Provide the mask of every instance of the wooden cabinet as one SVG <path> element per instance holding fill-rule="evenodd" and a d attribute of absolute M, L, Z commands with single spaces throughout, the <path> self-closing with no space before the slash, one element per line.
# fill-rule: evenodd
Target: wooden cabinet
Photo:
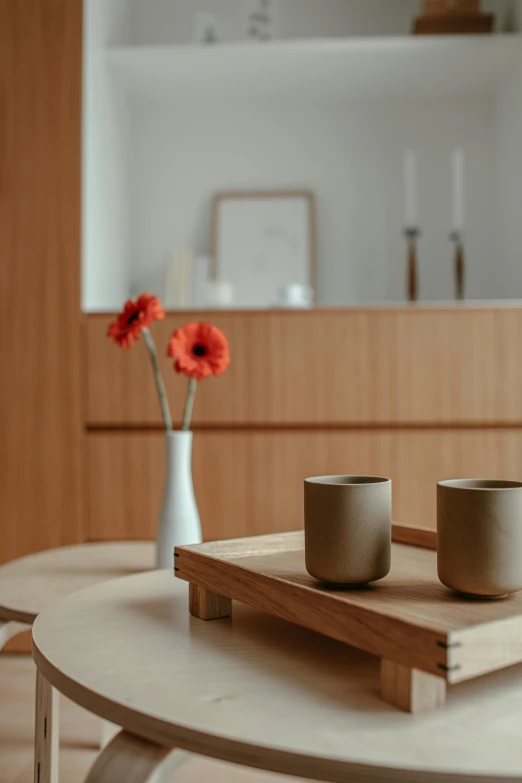
<path fill-rule="evenodd" d="M 320 431 L 278 431 L 196 432 L 194 440 L 194 482 L 206 540 L 251 535 L 296 529 L 303 525 L 303 478 L 313 475 L 340 473 L 357 473 L 390 476 L 393 481 L 393 507 L 395 519 L 408 524 L 435 528 L 436 512 L 436 481 L 451 477 L 468 476 L 517 479 L 522 475 L 522 430 L 472 429 L 412 430 Z M 159 512 L 164 473 L 163 437 L 160 432 L 143 433 L 102 433 L 89 435 L 89 539 L 107 539 L 153 537 Z"/>
<path fill-rule="evenodd" d="M 0 5 L 0 334 L 0 357 L 2 380 L 0 387 L 0 427 L 2 447 L 0 453 L 0 495 L 2 507 L 0 530 L 0 562 L 35 551 L 81 540 L 81 466 L 84 431 L 80 401 L 81 334 L 80 329 L 81 158 L 82 0 L 1 0 Z"/>
<path fill-rule="evenodd" d="M 370 473 L 392 477 L 394 512 L 397 521 L 434 528 L 437 480 L 463 476 L 518 478 L 522 475 L 522 365 L 517 359 L 522 338 L 522 309 L 459 306 L 442 309 L 414 307 L 339 311 L 168 314 L 154 329 L 174 415 L 181 414 L 187 379 L 176 377 L 163 349 L 173 328 L 191 319 L 211 319 L 225 331 L 231 342 L 232 364 L 224 376 L 200 384 L 194 412 L 194 481 L 206 540 L 295 529 L 302 526 L 302 483 L 305 476 L 335 473 Z M 163 439 L 159 407 L 144 344 L 137 344 L 128 352 L 119 351 L 105 336 L 110 315 L 94 315 L 86 322 L 88 442 L 87 537 L 97 539 L 153 537 L 158 516 L 164 477 Z"/>
<path fill-rule="evenodd" d="M 82 0 L 0 0 L 0 334 L 0 362 L 2 377 L 0 388 L 0 495 L 2 507 L 0 526 L 0 563 L 32 552 L 82 541 L 82 465 L 85 436 L 80 396 L 81 341 L 80 270 L 82 51 Z M 29 634 L 12 641 L 7 649 L 30 650 Z"/>
<path fill-rule="evenodd" d="M 153 325 L 174 415 L 181 416 L 186 380 L 175 377 L 165 351 L 168 338 L 174 328 L 192 319 L 211 319 L 229 336 L 233 362 L 225 375 L 201 384 L 194 413 L 195 426 L 345 426 L 505 424 L 522 421 L 522 361 L 517 361 L 522 343 L 522 308 L 474 308 L 465 306 L 449 308 L 416 308 L 363 309 L 297 312 L 205 313 L 169 314 L 164 321 Z M 160 411 L 144 345 L 136 345 L 131 352 L 120 352 L 105 336 L 110 315 L 92 315 L 87 321 L 87 414 L 89 426 L 134 427 L 161 425 Z"/>

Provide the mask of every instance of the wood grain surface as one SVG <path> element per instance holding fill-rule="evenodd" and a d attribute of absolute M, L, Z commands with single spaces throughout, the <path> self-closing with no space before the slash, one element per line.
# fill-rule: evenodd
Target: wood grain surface
<path fill-rule="evenodd" d="M 381 695 L 385 701 L 405 711 L 415 714 L 439 707 L 444 706 L 446 695 L 446 682 L 438 676 L 404 666 L 393 661 L 381 659 Z"/>
<path fill-rule="evenodd" d="M 205 541 L 303 528 L 303 479 L 308 476 L 346 473 L 384 475 L 392 478 L 394 519 L 407 524 L 434 529 L 436 524 L 436 482 L 449 477 L 475 476 L 494 478 L 519 479 L 522 474 L 522 430 L 446 430 L 437 431 L 410 430 L 366 431 L 237 431 L 196 432 L 194 438 L 193 474 Z M 159 513 L 164 479 L 164 446 L 162 433 L 89 433 L 88 440 L 89 491 L 88 499 L 89 537 L 94 540 L 153 538 Z"/>
<path fill-rule="evenodd" d="M 82 536 L 80 487 L 83 430 L 80 397 L 80 259 L 82 48 L 82 0 L 2 0 L 0 7 L 0 316 L 2 381 L 0 391 L 2 447 L 0 455 L 0 496 L 2 500 L 2 523 L 0 527 L 0 562 L 34 551 L 77 542 Z"/>
<path fill-rule="evenodd" d="M 42 552 L 15 560 L 0 567 L 0 621 L 17 622 L 31 624 L 39 613 L 48 605 L 71 593 L 91 585 L 131 574 L 154 569 L 155 551 L 153 542 L 136 542 L 91 543 Z"/>
<path fill-rule="evenodd" d="M 228 555 L 220 543 L 181 547 L 176 550 L 176 576 L 202 588 L 245 603 L 412 669 L 418 669 L 439 676 L 453 683 L 522 661 L 522 593 L 515 594 L 503 601 L 475 601 L 456 595 L 438 581 L 435 550 L 395 543 L 392 544 L 392 567 L 388 576 L 363 588 L 346 590 L 324 585 L 309 575 L 305 567 L 304 540 L 301 535 L 301 548 L 296 548 L 299 534 L 279 536 L 279 548 L 275 537 L 270 536 L 268 553 L 263 537 L 234 542 L 233 553 Z M 398 676 L 399 690 L 404 692 L 405 679 Z M 418 690 L 420 695 L 430 690 L 419 684 Z M 414 703 L 416 696 L 409 691 L 408 699 Z M 433 700 L 437 700 L 438 690 L 433 688 Z M 413 689 L 417 684 L 413 675 L 410 683 Z"/>
<path fill-rule="evenodd" d="M 175 419 L 180 420 L 187 379 L 176 378 L 164 351 L 172 329 L 192 319 L 211 320 L 224 330 L 231 344 L 232 365 L 222 377 L 201 383 L 194 411 L 195 425 L 305 425 L 437 425 L 522 423 L 522 363 L 512 360 L 522 342 L 522 308 L 464 306 L 432 309 L 423 307 L 283 312 L 192 312 L 172 314 L 153 327 Z M 87 420 L 90 425 L 161 425 L 160 411 L 144 344 L 137 344 L 128 352 L 119 351 L 105 336 L 111 315 L 90 315 L 87 320 Z"/>
<path fill-rule="evenodd" d="M 300 530 L 273 534 L 205 542 L 198 545 L 198 552 L 222 559 L 233 559 L 254 555 L 267 555 L 276 554 L 281 551 L 283 545 L 285 552 L 301 552 L 304 545 L 304 530 Z M 426 549 L 436 550 L 436 532 L 398 523 L 392 523 L 392 541 Z"/>
<path fill-rule="evenodd" d="M 403 605 L 397 592 L 397 587 L 402 584 L 403 576 L 401 571 L 397 583 L 390 578 L 386 580 L 386 592 L 380 589 L 384 581 L 362 590 L 340 591 L 324 587 L 306 573 L 304 566 L 304 551 L 229 559 L 203 556 L 190 548 L 178 548 L 176 576 L 192 583 L 236 600 L 373 654 L 397 661 L 403 660 L 409 664 L 439 676 L 444 676 L 442 667 L 446 667 L 446 632 L 435 621 L 414 627 L 409 624 L 415 616 L 402 612 Z M 390 589 L 400 605 L 395 608 L 390 599 Z M 412 605 L 413 612 L 420 607 L 413 598 Z M 394 545 L 393 558 L 398 561 L 398 552 Z"/>
<path fill-rule="evenodd" d="M 437 550 L 437 531 L 420 528 L 399 523 L 392 525 L 392 540 L 397 543 L 402 543 L 427 549 Z"/>
<path fill-rule="evenodd" d="M 522 744 L 522 680 L 517 666 L 451 688 L 445 708 L 413 717 L 385 704 L 379 696 L 379 661 L 365 653 L 240 604 L 234 605 L 234 618 L 207 623 L 189 616 L 187 586 L 165 571 L 116 580 L 73 594 L 41 613 L 34 624 L 35 660 L 49 681 L 79 705 L 147 740 L 246 765 L 336 783 L 352 780 L 381 783 L 520 783 L 520 748 Z"/>
<path fill-rule="evenodd" d="M 232 602 L 230 598 L 225 597 L 191 584 L 189 587 L 189 611 L 194 616 L 204 620 L 213 620 L 228 617 L 232 614 Z"/>

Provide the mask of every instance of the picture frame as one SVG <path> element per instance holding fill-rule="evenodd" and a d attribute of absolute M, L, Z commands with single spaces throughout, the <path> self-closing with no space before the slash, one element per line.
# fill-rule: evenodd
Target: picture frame
<path fill-rule="evenodd" d="M 295 284 L 310 287 L 313 303 L 316 297 L 316 228 L 315 197 L 311 190 L 284 190 L 260 191 L 221 191 L 214 196 L 212 212 L 211 277 L 215 280 L 222 280 L 234 286 L 236 307 L 261 308 L 277 306 L 281 290 L 286 286 Z"/>

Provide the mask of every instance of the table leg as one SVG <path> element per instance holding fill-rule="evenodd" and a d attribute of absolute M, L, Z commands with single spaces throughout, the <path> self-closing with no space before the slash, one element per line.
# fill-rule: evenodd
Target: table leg
<path fill-rule="evenodd" d="M 6 621 L 8 622 L 0 621 L 0 651 L 8 641 L 24 631 L 29 630 L 31 626 L 28 624 Z"/>
<path fill-rule="evenodd" d="M 122 730 L 106 747 L 97 758 L 86 779 L 86 783 L 171 783 L 173 774 L 185 760 L 185 755 L 171 748 L 161 746 L 130 734 Z"/>
<path fill-rule="evenodd" d="M 189 586 L 189 612 L 194 616 L 204 620 L 211 620 L 225 618 L 231 616 L 232 612 L 232 603 L 231 599 L 190 583 Z"/>
<path fill-rule="evenodd" d="M 385 701 L 407 712 L 416 713 L 442 706 L 445 702 L 446 692 L 446 681 L 442 678 L 416 669 L 410 668 L 386 659 L 381 659 L 381 695 Z"/>
<path fill-rule="evenodd" d="M 103 750 L 121 730 L 121 728 L 110 722 L 102 720 L 100 730 L 100 749 Z"/>
<path fill-rule="evenodd" d="M 59 745 L 59 695 L 37 668 L 36 689 L 35 737 L 35 750 L 34 779 L 35 783 L 57 783 L 58 779 Z"/>

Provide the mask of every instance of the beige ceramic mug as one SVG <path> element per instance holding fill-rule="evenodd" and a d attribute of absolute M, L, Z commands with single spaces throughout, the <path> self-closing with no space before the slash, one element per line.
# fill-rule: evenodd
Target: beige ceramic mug
<path fill-rule="evenodd" d="M 481 598 L 500 598 L 522 589 L 522 483 L 513 481 L 474 479 L 460 479 L 439 482 L 437 487 L 438 565 L 438 575 L 441 582 L 449 588 L 468 595 Z"/>
<path fill-rule="evenodd" d="M 391 561 L 391 479 L 369 476 L 325 476 L 306 479 L 304 483 L 305 549 L 306 568 L 310 575 L 324 582 L 346 585 L 360 585 L 381 579 L 389 573 Z"/>

